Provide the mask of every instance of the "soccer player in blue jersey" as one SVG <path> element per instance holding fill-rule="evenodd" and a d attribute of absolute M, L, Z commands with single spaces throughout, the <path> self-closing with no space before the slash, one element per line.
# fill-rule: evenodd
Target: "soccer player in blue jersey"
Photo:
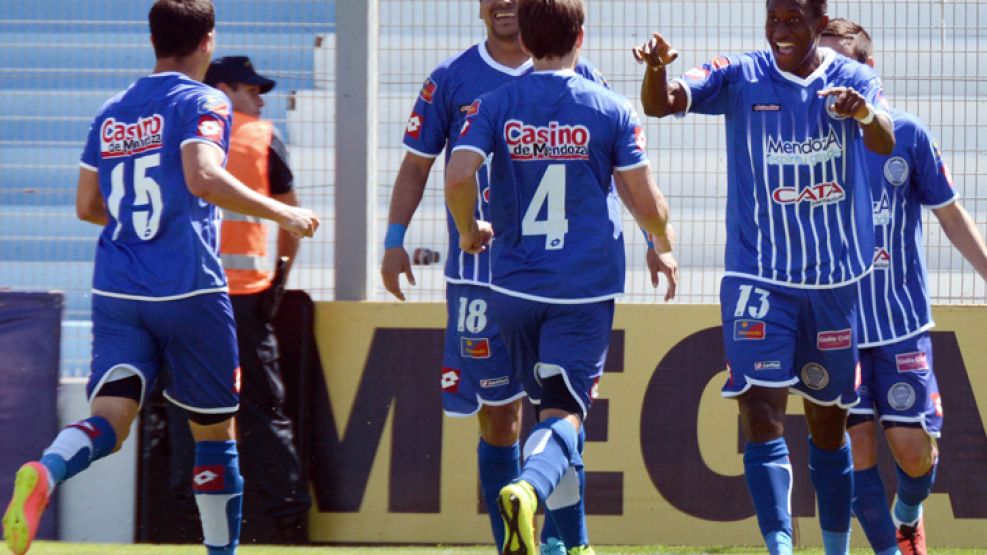
<path fill-rule="evenodd" d="M 470 105 L 446 172 L 446 199 L 459 235 L 459 247 L 470 255 L 490 250 L 491 281 L 490 310 L 511 355 L 511 381 L 522 383 L 530 399 L 538 407 L 539 421 L 524 445 L 525 460 L 518 479 L 502 488 L 497 499 L 505 530 L 502 554 L 536 553 L 533 518 L 539 503 L 550 504 L 555 495 L 578 495 L 578 489 L 566 484 L 573 469 L 583 467 L 579 433 L 593 400 L 609 343 L 614 299 L 623 291 L 625 262 L 618 192 L 660 251 L 661 270 L 669 280 L 667 299 L 674 295 L 677 277 L 667 227 L 668 207 L 650 175 L 643 131 L 629 103 L 601 86 L 579 77 L 574 71 L 582 42 L 584 13 L 581 0 L 519 0 L 518 15 L 522 46 L 533 56 L 534 72 L 479 97 Z M 476 173 L 489 157 L 489 221 L 478 219 Z M 565 544 L 569 554 L 594 553 L 590 546 Z"/>
<path fill-rule="evenodd" d="M 478 416 L 480 432 L 477 454 L 480 481 L 496 545 L 502 545 L 503 530 L 496 503 L 500 488 L 514 480 L 520 471 L 520 434 L 522 384 L 510 378 L 510 363 L 497 326 L 488 313 L 490 272 L 489 253 L 463 253 L 459 248 L 459 238 L 451 218 L 447 221 L 450 238 L 445 270 L 447 289 L 447 330 L 441 382 L 444 413 L 456 417 Z M 407 151 L 394 181 L 381 273 L 385 288 L 399 299 L 404 300 L 399 278 L 402 273 L 414 284 L 410 260 L 403 244 L 403 236 L 420 201 L 435 159 L 445 150 L 447 158 L 457 140 L 460 129 L 476 97 L 531 72 L 530 56 L 519 47 L 516 0 L 479 0 L 480 14 L 487 28 L 486 40 L 441 63 L 425 80 L 408 121 L 403 140 Z M 582 491 L 583 474 L 566 483 L 573 488 L 572 494 L 551 499 L 543 534 L 545 555 L 564 553 L 564 544 L 577 545 L 587 544 Z M 489 181 L 485 167 L 478 173 L 479 199 L 476 208 L 481 219 L 488 213 Z M 602 76 L 590 65 L 581 61 L 575 70 L 585 77 L 602 83 Z"/>
<path fill-rule="evenodd" d="M 238 406 L 238 365 L 234 322 L 218 251 L 218 206 L 275 221 L 297 236 L 311 236 L 319 221 L 309 210 L 286 206 L 252 191 L 223 170 L 230 132 L 230 101 L 220 92 L 201 83 L 214 49 L 214 8 L 211 0 L 157 0 L 149 11 L 149 22 L 156 59 L 154 70 L 105 103 L 94 119 L 81 158 L 77 192 L 77 215 L 83 220 L 103 226 L 96 252 L 93 286 L 93 363 L 87 390 L 92 416 L 63 429 L 38 461 L 25 463 L 17 472 L 13 495 L 3 519 L 6 544 L 17 555 L 28 551 L 44 509 L 56 485 L 86 469 L 94 461 L 115 452 L 125 439 L 144 396 L 165 361 L 170 366 L 172 381 L 164 396 L 188 411 L 196 444 L 194 490 L 209 554 L 235 554 L 239 535 L 242 485 L 232 421 Z"/>
<path fill-rule="evenodd" d="M 641 91 L 646 114 L 658 116 L 689 112 L 725 116 L 728 160 L 726 272 L 721 284 L 721 313 L 729 377 L 722 395 L 738 399 L 746 442 L 744 457 L 745 474 L 762 534 L 770 554 L 792 553 L 791 499 L 792 474 L 783 428 L 788 392 L 802 394 L 810 433 L 810 473 L 816 492 L 826 554 L 848 552 L 853 481 L 850 446 L 845 438 L 846 409 L 857 402 L 857 297 L 855 283 L 870 271 L 873 257 L 873 226 L 866 170 L 866 150 L 887 155 L 895 145 L 891 119 L 883 108 L 882 83 L 870 68 L 816 45 L 828 22 L 826 0 L 767 0 L 765 30 L 769 50 L 716 58 L 669 83 L 666 66 L 678 55 L 658 32 L 633 54 L 647 65 Z"/>
<path fill-rule="evenodd" d="M 927 286 L 922 233 L 922 205 L 931 208 L 947 236 L 981 276 L 987 279 L 987 245 L 972 219 L 959 202 L 949 171 L 929 130 L 914 115 L 893 110 L 896 146 L 890 156 L 868 155 L 874 203 L 875 236 L 874 271 L 858 283 L 858 296 L 861 308 L 858 326 L 862 382 L 860 390 L 861 403 L 850 409 L 848 424 L 854 459 L 854 510 L 874 551 L 880 555 L 897 553 L 923 555 L 927 552 L 921 504 L 929 496 L 935 476 L 939 453 L 934 440 L 940 435 L 943 411 L 934 370 L 929 329 L 934 325 Z M 873 45 L 869 34 L 859 25 L 845 19 L 831 19 L 824 32 L 820 44 L 873 68 Z M 876 415 L 897 463 L 897 493 L 893 511 L 889 511 L 882 482 L 876 466 Z"/>

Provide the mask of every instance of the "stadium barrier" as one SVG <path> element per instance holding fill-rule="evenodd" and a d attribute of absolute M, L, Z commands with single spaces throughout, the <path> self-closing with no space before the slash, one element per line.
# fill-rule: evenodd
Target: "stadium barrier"
<path fill-rule="evenodd" d="M 443 304 L 419 304 L 328 302 L 316 304 L 315 335 L 320 363 L 311 414 L 311 476 L 315 500 L 310 533 L 315 542 L 365 542 L 482 543 L 490 540 L 487 518 L 478 499 L 475 453 L 477 426 L 475 420 L 442 417 L 439 386 L 445 313 Z M 591 536 L 595 543 L 652 544 L 759 544 L 760 539 L 743 478 L 741 432 L 735 403 L 718 397 L 725 375 L 718 306 L 618 305 L 610 354 L 597 401 L 587 422 L 587 506 Z M 987 359 L 987 343 L 980 339 L 987 320 L 984 307 L 936 307 L 935 360 L 947 419 L 941 440 L 942 462 L 933 494 L 926 504 L 927 529 L 933 545 L 987 547 L 983 529 L 987 519 L 987 440 L 983 423 L 987 414 L 987 370 L 979 362 Z M 786 425 L 795 471 L 793 506 L 800 545 L 821 545 L 813 492 L 807 472 L 807 432 L 799 400 L 793 396 Z M 885 449 L 880 463 L 889 491 L 894 491 L 893 463 Z M 853 535 L 855 545 L 865 545 L 859 528 Z"/>
<path fill-rule="evenodd" d="M 16 471 L 25 461 L 36 460 L 58 430 L 57 403 L 59 369 L 61 321 L 65 298 L 61 293 L 0 291 L 0 410 L 0 507 L 6 507 L 9 502 Z M 46 513 L 39 526 L 38 537 L 54 539 L 57 527 L 57 506 Z"/>

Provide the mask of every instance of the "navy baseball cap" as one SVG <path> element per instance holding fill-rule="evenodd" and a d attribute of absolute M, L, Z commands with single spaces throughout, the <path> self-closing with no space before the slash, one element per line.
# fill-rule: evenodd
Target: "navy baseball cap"
<path fill-rule="evenodd" d="M 245 56 L 227 56 L 213 60 L 208 69 L 204 81 L 208 85 L 215 86 L 219 83 L 226 83 L 230 85 L 242 83 L 260 86 L 260 93 L 264 94 L 270 91 L 276 85 L 275 81 L 261 75 L 256 72 L 250 59 Z"/>

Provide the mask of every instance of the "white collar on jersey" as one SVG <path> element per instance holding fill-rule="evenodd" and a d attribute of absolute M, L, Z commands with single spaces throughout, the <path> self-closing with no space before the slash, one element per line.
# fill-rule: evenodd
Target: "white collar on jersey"
<path fill-rule="evenodd" d="M 822 55 L 822 60 L 819 66 L 807 77 L 803 79 L 792 73 L 781 70 L 777 65 L 773 53 L 771 53 L 771 59 L 774 69 L 784 78 L 792 82 L 805 87 L 815 80 L 823 76 L 827 68 L 836 58 L 836 53 L 831 49 L 824 47 L 817 47 L 817 51 Z"/>
<path fill-rule="evenodd" d="M 532 74 L 543 75 L 573 76 L 577 76 L 578 75 L 574 70 L 570 69 L 554 69 L 548 70 L 533 71 Z"/>
<path fill-rule="evenodd" d="M 486 46 L 486 41 L 481 41 L 478 45 L 478 50 L 481 57 L 491 68 L 514 77 L 520 76 L 526 73 L 532 66 L 532 62 L 530 58 L 522 64 L 516 68 L 512 68 L 499 63 L 491 56 Z"/>

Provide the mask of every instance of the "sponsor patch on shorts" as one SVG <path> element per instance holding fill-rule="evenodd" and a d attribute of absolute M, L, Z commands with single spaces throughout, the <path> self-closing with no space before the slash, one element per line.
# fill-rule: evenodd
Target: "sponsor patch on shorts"
<path fill-rule="evenodd" d="M 852 347 L 852 329 L 847 329 L 841 330 L 818 332 L 817 336 L 817 349 L 822 351 L 846 349 Z"/>
<path fill-rule="evenodd" d="M 734 323 L 734 341 L 746 341 L 763 340 L 766 335 L 766 322 L 755 320 L 736 320 Z"/>
<path fill-rule="evenodd" d="M 781 361 L 759 361 L 754 363 L 754 371 L 765 370 L 781 370 Z"/>
<path fill-rule="evenodd" d="M 461 356 L 468 358 L 481 359 L 490 358 L 490 344 L 488 338 L 471 338 L 463 337 L 461 340 Z"/>
<path fill-rule="evenodd" d="M 509 376 L 502 376 L 498 377 L 480 380 L 480 387 L 485 389 L 503 386 L 509 384 L 510 380 Z"/>
<path fill-rule="evenodd" d="M 921 352 L 902 353 L 896 355 L 895 360 L 898 373 L 910 372 L 923 372 L 929 370 L 926 353 Z"/>

